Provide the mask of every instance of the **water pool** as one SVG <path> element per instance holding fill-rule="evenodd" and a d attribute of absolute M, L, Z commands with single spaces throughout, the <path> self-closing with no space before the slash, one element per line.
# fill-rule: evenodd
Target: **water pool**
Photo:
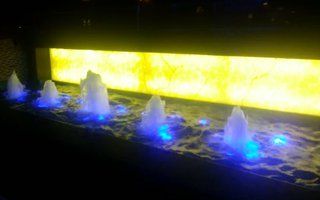
<path fill-rule="evenodd" d="M 35 99 L 39 96 L 39 92 L 29 92 L 29 96 L 23 101 L 13 101 L 9 104 L 13 109 L 29 112 L 50 119 L 63 122 L 74 126 L 92 129 L 95 134 L 107 134 L 116 137 L 171 151 L 191 157 L 199 157 L 208 161 L 251 172 L 266 177 L 299 185 L 305 187 L 320 190 L 320 118 L 316 117 L 247 108 L 242 108 L 247 116 L 249 124 L 249 131 L 254 135 L 253 139 L 259 147 L 253 146 L 252 151 L 247 154 L 239 154 L 223 143 L 224 125 L 232 110 L 232 106 L 227 106 L 168 98 L 163 98 L 166 102 L 167 125 L 162 127 L 158 135 L 143 133 L 140 129 L 141 115 L 150 96 L 113 91 L 109 91 L 111 109 L 113 114 L 109 116 L 100 115 L 96 116 L 85 115 L 77 112 L 81 103 L 79 86 L 63 84 L 58 84 L 57 88 L 62 94 L 62 104 L 56 108 L 43 107 L 35 104 Z"/>

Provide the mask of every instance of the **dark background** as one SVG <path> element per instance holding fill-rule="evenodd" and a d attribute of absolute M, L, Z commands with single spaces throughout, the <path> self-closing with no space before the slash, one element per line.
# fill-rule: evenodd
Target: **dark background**
<path fill-rule="evenodd" d="M 176 29 L 193 30 L 197 29 L 208 30 L 218 28 L 236 27 L 239 28 L 279 28 L 300 27 L 319 28 L 320 15 L 319 2 L 316 0 L 137 0 L 71 0 L 67 1 L 59 0 L 37 1 L 32 0 L 26 1 L 14 1 L 4 2 L 5 6 L 1 6 L 1 24 L 2 30 L 13 30 L 17 28 L 34 28 L 38 30 L 55 29 L 80 29 L 84 27 L 89 27 L 94 30 L 137 29 L 137 24 L 142 30 L 151 29 Z M 90 20 L 89 24 L 86 20 Z"/>
<path fill-rule="evenodd" d="M 316 0 L 186 0 L 80 0 L 17 1 L 7 1 L 0 9 L 0 37 L 12 37 L 16 43 L 20 41 L 26 41 L 25 37 L 37 47 L 53 47 L 139 51 L 148 51 L 228 55 L 307 58 L 320 59 L 320 49 L 320 2 Z"/>
<path fill-rule="evenodd" d="M 11 37 L 18 41 L 27 34 L 30 40 L 43 40 L 34 42 L 36 46 L 55 47 L 63 46 L 73 48 L 100 49 L 108 48 L 109 42 L 103 42 L 106 37 L 121 43 L 113 46 L 128 46 L 127 50 L 155 51 L 209 54 L 224 54 L 254 56 L 306 58 L 320 58 L 320 50 L 319 46 L 320 40 L 320 2 L 316 0 L 187 0 L 73 0 L 66 1 L 60 0 L 37 1 L 33 0 L 25 1 L 5 1 L 0 8 L 0 37 Z M 141 48 L 133 49 L 140 44 L 146 44 Z M 66 38 L 57 42 L 57 38 Z M 131 42 L 133 47 L 129 47 Z"/>

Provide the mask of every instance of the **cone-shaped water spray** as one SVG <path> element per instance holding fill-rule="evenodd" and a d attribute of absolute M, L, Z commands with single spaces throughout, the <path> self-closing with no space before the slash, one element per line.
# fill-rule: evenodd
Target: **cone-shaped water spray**
<path fill-rule="evenodd" d="M 234 107 L 232 111 L 231 116 L 229 116 L 226 124 L 224 130 L 224 139 L 225 143 L 226 143 L 233 148 L 241 151 L 245 149 L 246 145 L 251 138 L 251 137 L 248 132 L 248 123 L 243 111 L 242 111 L 240 107 L 236 106 L 238 107 Z"/>
<path fill-rule="evenodd" d="M 44 84 L 43 89 L 41 92 L 41 98 L 40 96 L 37 100 L 37 102 L 40 106 L 51 107 L 57 105 L 59 102 L 59 94 L 54 82 L 50 80 L 47 80 Z"/>
<path fill-rule="evenodd" d="M 81 105 L 81 110 L 89 113 L 101 115 L 109 114 L 110 112 L 110 106 L 109 104 L 107 88 L 106 87 L 102 82 L 100 75 L 92 72 L 93 71 L 88 71 L 85 79 L 81 80 L 80 85 L 81 91 L 81 95 L 83 102 L 82 107 Z"/>
<path fill-rule="evenodd" d="M 17 99 L 25 95 L 27 93 L 24 90 L 25 86 L 22 84 L 21 83 L 16 74 L 14 70 L 13 72 L 9 79 L 8 78 L 7 87 L 7 98 L 10 99 Z"/>
<path fill-rule="evenodd" d="M 161 100 L 160 96 L 154 94 L 148 102 L 146 106 L 145 112 L 142 115 L 142 127 L 145 129 L 149 129 L 151 130 L 156 129 L 164 123 L 166 117 L 164 108 L 165 106 L 165 102 Z"/>

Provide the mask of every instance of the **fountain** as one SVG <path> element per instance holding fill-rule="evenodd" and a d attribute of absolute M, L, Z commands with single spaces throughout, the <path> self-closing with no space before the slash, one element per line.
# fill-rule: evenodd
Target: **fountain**
<path fill-rule="evenodd" d="M 160 96 L 154 94 L 148 102 L 145 111 L 142 115 L 142 121 L 141 125 L 144 130 L 148 130 L 150 132 L 154 132 L 160 129 L 162 130 L 161 126 L 164 125 L 166 117 L 165 110 L 164 112 L 165 102 L 161 100 Z"/>
<path fill-rule="evenodd" d="M 231 116 L 228 119 L 224 129 L 224 142 L 232 148 L 238 152 L 242 153 L 248 158 L 254 158 L 258 156 L 258 144 L 253 141 L 252 138 L 251 134 L 249 134 L 248 129 L 248 122 L 244 114 L 244 113 L 239 106 L 233 108 Z"/>
<path fill-rule="evenodd" d="M 39 97 L 36 101 L 39 107 L 53 107 L 58 105 L 60 101 L 59 100 L 59 94 L 54 82 L 51 80 L 46 80 L 44 84 L 43 89 L 41 92 L 41 97 Z"/>
<path fill-rule="evenodd" d="M 63 84 L 58 86 L 59 92 L 51 80 L 45 81 L 41 94 L 31 93 L 23 104 L 19 100 L 10 102 L 9 106 L 18 112 L 23 111 L 41 116 L 53 120 L 58 127 L 60 122 L 75 127 L 75 130 L 84 129 L 84 133 L 89 133 L 85 138 L 102 138 L 104 134 L 143 144 L 197 158 L 213 161 L 219 164 L 253 172 L 263 176 L 270 177 L 309 187 L 320 187 L 318 167 L 320 162 L 317 158 L 320 143 L 319 136 L 319 125 L 316 117 L 311 124 L 309 116 L 305 121 L 303 116 L 290 115 L 285 121 L 283 113 L 276 113 L 270 116 L 268 112 L 251 110 L 247 113 L 239 107 L 233 107 L 219 106 L 212 108 L 210 104 L 186 103 L 176 100 L 171 100 L 169 109 L 164 106 L 168 104 L 161 100 L 160 96 L 152 96 L 148 102 L 139 96 L 120 94 L 113 94 L 112 106 L 108 104 L 108 92 L 101 82 L 99 75 L 89 71 L 86 79 L 81 81 L 82 98 L 79 98 L 79 86 Z M 90 109 L 107 109 L 111 108 L 108 115 Z M 55 105 L 53 109 L 35 109 L 41 105 L 45 108 L 49 105 Z M 226 118 L 225 129 L 221 130 L 221 121 Z M 230 117 L 224 117 L 228 107 L 231 112 Z M 247 118 L 247 114 L 258 118 Z M 99 133 L 98 137 L 90 133 Z M 33 100 L 36 96 L 41 98 Z M 74 111 L 80 107 L 82 110 Z M 35 105 L 31 109 L 29 105 Z"/>
<path fill-rule="evenodd" d="M 81 80 L 80 85 L 81 90 L 82 104 L 80 110 L 86 112 L 93 114 L 100 115 L 101 120 L 102 119 L 102 115 L 105 115 L 110 113 L 110 108 L 107 89 L 103 83 L 102 82 L 100 75 L 92 72 L 93 71 L 88 71 L 85 79 Z"/>
<path fill-rule="evenodd" d="M 16 74 L 14 70 L 13 72 L 9 79 L 8 78 L 7 87 L 7 98 L 10 99 L 18 99 L 25 96 L 26 95 L 26 91 L 24 91 L 25 86 L 22 84 L 21 83 Z"/>
<path fill-rule="evenodd" d="M 247 129 L 248 123 L 243 111 L 241 109 L 239 106 L 233 108 L 232 113 L 230 117 L 228 117 L 227 124 L 225 125 L 224 132 L 225 133 L 224 137 L 224 141 L 229 145 L 236 149 L 240 149 L 238 150 L 244 149 L 244 148 L 246 144 L 250 139 L 250 135 L 248 133 Z"/>

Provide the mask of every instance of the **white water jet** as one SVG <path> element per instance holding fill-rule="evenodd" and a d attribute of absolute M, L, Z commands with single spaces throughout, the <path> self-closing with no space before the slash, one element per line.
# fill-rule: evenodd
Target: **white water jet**
<path fill-rule="evenodd" d="M 13 72 L 9 79 L 8 78 L 7 87 L 7 98 L 10 99 L 17 99 L 25 95 L 27 93 L 24 90 L 25 86 L 22 84 L 21 83 L 16 74 L 14 70 Z"/>
<path fill-rule="evenodd" d="M 92 72 L 93 71 L 88 71 L 85 79 L 81 80 L 80 84 L 82 101 L 83 101 L 80 111 L 81 110 L 89 113 L 101 115 L 109 114 L 110 112 L 110 108 L 107 89 L 105 85 L 103 83 L 100 75 Z"/>
<path fill-rule="evenodd" d="M 239 106 L 235 107 L 234 107 L 232 111 L 231 116 L 229 116 L 226 124 L 224 130 L 224 142 L 233 148 L 242 151 L 246 150 L 246 146 L 251 139 L 251 135 L 248 132 L 248 122 L 244 114 L 244 113 Z"/>
<path fill-rule="evenodd" d="M 164 108 L 165 108 L 165 102 L 161 100 L 160 96 L 154 94 L 148 102 L 146 106 L 145 112 L 142 115 L 142 128 L 146 130 L 146 129 L 153 130 L 159 128 L 165 122 L 166 116 Z"/>
<path fill-rule="evenodd" d="M 54 82 L 51 80 L 46 80 L 44 84 L 43 89 L 41 92 L 41 97 L 38 98 L 37 101 L 39 104 L 40 105 L 45 106 L 49 106 L 49 107 L 57 105 L 59 102 L 59 94 Z"/>

